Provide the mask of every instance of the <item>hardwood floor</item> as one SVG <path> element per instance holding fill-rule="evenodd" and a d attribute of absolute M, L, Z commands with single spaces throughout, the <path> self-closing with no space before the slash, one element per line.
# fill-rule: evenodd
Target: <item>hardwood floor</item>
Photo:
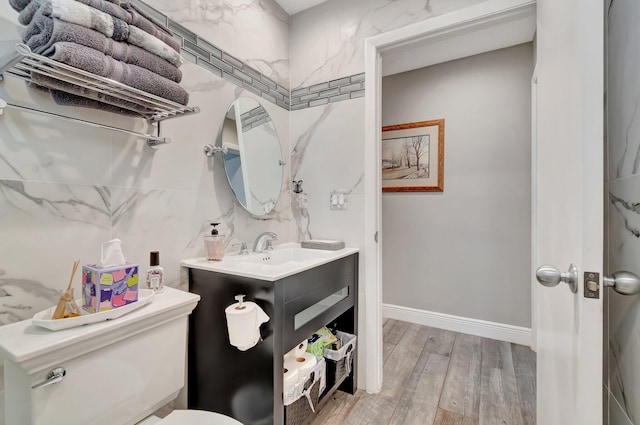
<path fill-rule="evenodd" d="M 337 391 L 310 425 L 389 425 L 535 425 L 536 393 L 536 355 L 529 347 L 392 320 L 384 320 L 384 380 L 382 392 L 370 395 L 360 389 L 354 396 Z"/>

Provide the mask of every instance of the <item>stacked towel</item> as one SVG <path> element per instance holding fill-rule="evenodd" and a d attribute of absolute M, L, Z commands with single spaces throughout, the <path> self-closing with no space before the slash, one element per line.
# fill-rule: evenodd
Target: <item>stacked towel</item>
<path fill-rule="evenodd" d="M 73 42 L 94 49 L 123 62 L 144 68 L 175 82 L 180 82 L 182 78 L 182 73 L 176 66 L 141 48 L 130 44 L 113 40 L 94 30 L 74 24 L 69 23 L 44 15 L 40 10 L 34 17 L 24 33 L 24 41 L 34 53 L 49 56 L 54 44 L 58 42 Z"/>
<path fill-rule="evenodd" d="M 154 17 L 148 14 L 142 9 L 133 3 L 128 2 L 126 3 L 121 3 L 122 7 L 128 10 L 128 12 L 132 15 L 132 19 L 131 24 L 143 28 L 140 24 L 143 18 L 147 20 L 153 24 L 156 28 L 167 33 L 168 35 L 173 36 L 173 32 L 162 23 L 158 22 Z M 120 0 L 113 0 L 118 1 Z"/>
<path fill-rule="evenodd" d="M 133 4 L 116 0 L 9 0 L 12 7 L 20 12 L 19 21 L 29 26 L 24 33 L 24 41 L 34 52 L 70 66 L 101 76 L 185 106 L 188 102 L 188 92 L 178 85 L 182 77 L 179 67 L 182 63 L 179 44 L 172 38 L 172 32 Z M 40 74 L 34 71 L 31 77 L 32 84 L 39 89 L 48 89 L 58 104 L 95 108 L 128 115 L 132 114 L 149 115 L 151 111 L 137 104 Z"/>
<path fill-rule="evenodd" d="M 43 14 L 71 23 L 93 29 L 117 41 L 124 41 L 142 48 L 159 56 L 177 66 L 183 63 L 178 49 L 173 48 L 161 40 L 137 27 L 128 24 L 124 21 L 79 2 L 75 0 L 50 0 L 51 7 L 45 6 Z"/>
<path fill-rule="evenodd" d="M 140 30 L 156 38 L 179 53 L 180 45 L 172 36 L 172 32 L 164 26 L 150 19 L 136 5 L 128 4 L 121 6 L 108 0 L 10 0 L 11 6 L 20 12 L 19 21 L 24 25 L 29 25 L 35 13 L 40 7 L 44 7 L 46 14 L 61 18 L 69 22 L 100 30 L 107 36 L 111 36 L 108 29 L 111 25 L 116 27 L 116 37 L 126 37 L 129 31 L 128 26 L 135 26 L 134 32 Z M 139 38 L 144 36 L 138 34 Z"/>
<path fill-rule="evenodd" d="M 97 109 L 118 114 L 137 117 L 152 111 L 135 111 L 112 105 L 77 95 L 75 95 L 62 91 L 32 84 L 31 86 L 36 89 L 49 93 L 57 104 L 65 106 L 85 107 L 86 108 Z M 136 107 L 136 105 L 131 104 L 132 107 Z"/>
<path fill-rule="evenodd" d="M 32 1 L 30 0 L 9 0 L 9 2 L 12 8 L 17 11 L 20 12 Z"/>
<path fill-rule="evenodd" d="M 53 44 L 49 57 L 54 60 L 91 73 L 105 77 L 129 86 L 184 105 L 188 103 L 189 94 L 179 85 L 143 68 L 116 60 L 96 50 L 75 43 L 63 42 Z M 34 82 L 38 82 L 33 75 Z"/>

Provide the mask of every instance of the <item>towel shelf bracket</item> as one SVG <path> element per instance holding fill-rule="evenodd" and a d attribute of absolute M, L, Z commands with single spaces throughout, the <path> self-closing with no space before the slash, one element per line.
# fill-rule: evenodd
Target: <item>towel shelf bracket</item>
<path fill-rule="evenodd" d="M 4 64 L 0 64 L 0 81 L 4 81 L 4 73 L 22 60 L 23 56 L 23 55 L 16 51 L 14 55 L 9 58 Z"/>
<path fill-rule="evenodd" d="M 160 122 L 167 119 L 199 113 L 200 108 L 182 105 L 163 98 L 131 87 L 111 79 L 90 73 L 53 60 L 47 57 L 33 53 L 27 45 L 18 42 L 16 46 L 16 54 L 0 64 L 0 82 L 6 74 L 30 82 L 32 75 L 38 74 L 80 87 L 89 93 L 88 98 L 102 99 L 110 97 L 127 102 L 132 105 L 132 110 L 146 119 L 148 123 L 157 125 L 158 131 L 158 137 L 111 126 L 96 123 L 49 112 L 42 111 L 24 106 L 9 104 L 4 105 L 0 98 L 0 116 L 5 108 L 21 109 L 33 113 L 53 116 L 70 121 L 112 130 L 147 139 L 148 146 L 155 149 L 160 145 L 171 143 L 170 139 L 166 137 L 160 137 Z"/>

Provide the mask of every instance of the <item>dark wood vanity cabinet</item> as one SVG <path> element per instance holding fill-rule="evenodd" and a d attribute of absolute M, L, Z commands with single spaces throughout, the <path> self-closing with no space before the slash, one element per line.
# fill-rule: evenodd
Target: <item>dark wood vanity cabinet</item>
<path fill-rule="evenodd" d="M 357 333 L 357 310 L 358 254 L 356 253 L 276 281 L 268 281 L 191 268 L 189 270 L 189 291 L 201 295 L 201 300 L 189 318 L 188 386 L 188 408 L 214 411 L 233 417 L 246 425 L 285 425 L 283 401 L 283 355 L 324 325 L 335 326 L 339 330 L 353 334 Z M 244 353 L 229 343 L 224 309 L 235 302 L 234 296 L 245 294 L 245 300 L 256 302 L 271 319 L 261 326 L 262 341 Z M 319 408 L 337 388 L 352 394 L 356 391 L 357 356 L 354 355 L 354 366 L 350 375 L 324 392 L 319 404 Z"/>

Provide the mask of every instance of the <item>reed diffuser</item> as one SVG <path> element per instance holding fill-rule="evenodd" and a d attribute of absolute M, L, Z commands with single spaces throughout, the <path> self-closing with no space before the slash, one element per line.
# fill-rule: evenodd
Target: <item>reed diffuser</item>
<path fill-rule="evenodd" d="M 73 287 L 72 289 L 73 280 L 79 264 L 79 260 L 74 262 L 71 276 L 67 288 L 60 298 L 60 299 L 52 316 L 52 319 L 59 319 L 80 316 L 81 314 L 73 295 Z"/>

